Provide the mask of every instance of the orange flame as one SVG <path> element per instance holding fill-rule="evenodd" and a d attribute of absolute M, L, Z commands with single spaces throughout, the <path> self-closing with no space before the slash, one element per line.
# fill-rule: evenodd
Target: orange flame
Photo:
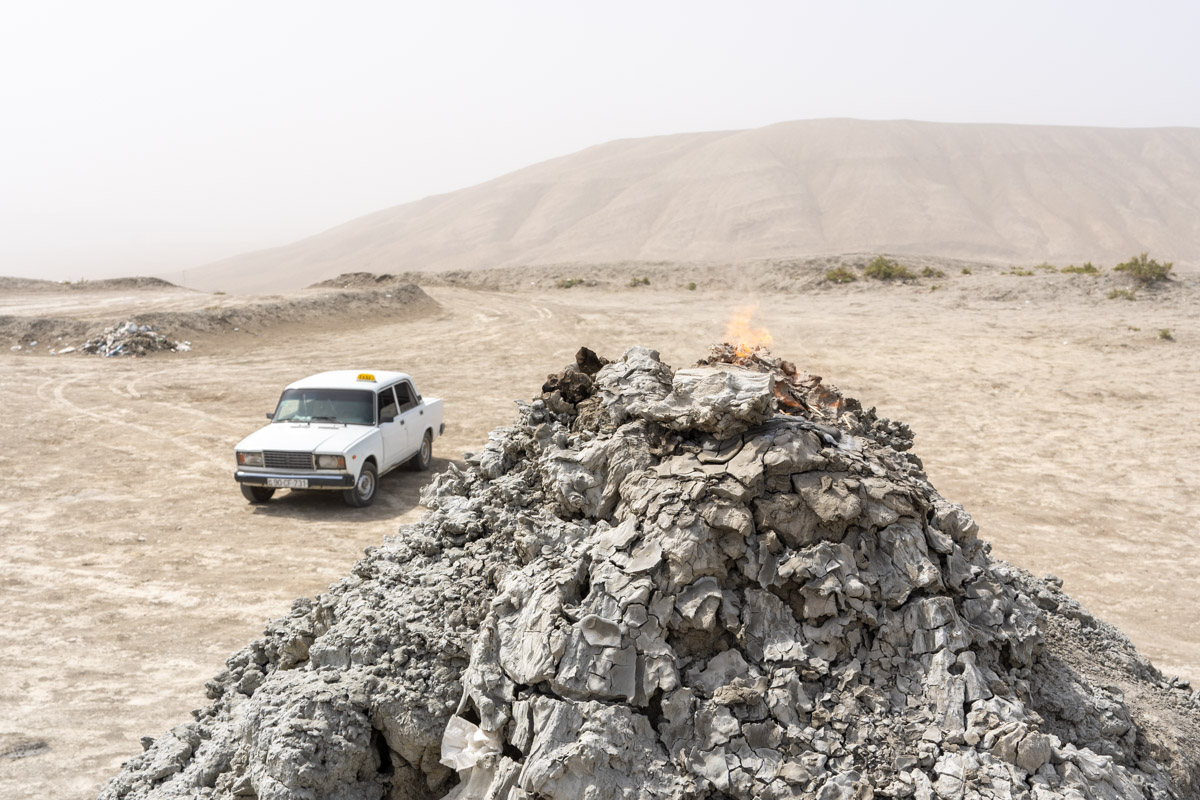
<path fill-rule="evenodd" d="M 751 355 L 755 350 L 769 346 L 773 340 L 769 332 L 764 328 L 752 327 L 750 323 L 758 309 L 758 303 L 736 307 L 726 329 L 725 338 L 726 343 L 736 346 L 736 356 L 743 357 Z"/>

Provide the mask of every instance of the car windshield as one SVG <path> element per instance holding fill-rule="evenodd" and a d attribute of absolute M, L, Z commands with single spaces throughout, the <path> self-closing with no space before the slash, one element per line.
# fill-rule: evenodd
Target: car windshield
<path fill-rule="evenodd" d="M 273 422 L 303 422 L 322 421 L 361 425 L 374 425 L 374 392 L 361 390 L 331 389 L 309 389 L 288 389 L 283 392 L 273 418 Z"/>

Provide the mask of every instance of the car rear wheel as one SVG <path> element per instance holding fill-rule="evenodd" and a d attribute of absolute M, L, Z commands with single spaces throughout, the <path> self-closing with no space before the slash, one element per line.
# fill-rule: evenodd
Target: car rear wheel
<path fill-rule="evenodd" d="M 377 486 L 377 472 L 374 464 L 367 462 L 363 467 L 353 487 L 343 491 L 343 498 L 347 504 L 356 507 L 365 507 L 371 505 L 375 497 Z"/>
<path fill-rule="evenodd" d="M 275 488 L 270 488 L 242 483 L 240 486 L 242 494 L 250 503 L 255 504 L 265 503 L 271 499 L 275 492 Z"/>
<path fill-rule="evenodd" d="M 429 468 L 432 458 L 432 431 L 426 430 L 421 446 L 417 453 L 409 460 L 408 464 L 409 468 L 418 471 L 424 471 Z"/>

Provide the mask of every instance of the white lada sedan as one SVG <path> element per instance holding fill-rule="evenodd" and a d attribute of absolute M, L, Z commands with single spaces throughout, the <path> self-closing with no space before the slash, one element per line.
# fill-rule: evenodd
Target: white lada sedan
<path fill-rule="evenodd" d="M 244 496 L 252 503 L 267 502 L 278 488 L 340 490 L 348 505 L 366 507 L 374 500 L 379 476 L 404 464 L 422 471 L 430 465 L 433 441 L 444 431 L 442 400 L 421 397 L 408 374 L 397 372 L 332 371 L 321 373 L 291 384 L 284 389 L 275 412 L 266 414 L 273 422 L 243 439 L 236 447 L 237 469 L 234 476 Z"/>

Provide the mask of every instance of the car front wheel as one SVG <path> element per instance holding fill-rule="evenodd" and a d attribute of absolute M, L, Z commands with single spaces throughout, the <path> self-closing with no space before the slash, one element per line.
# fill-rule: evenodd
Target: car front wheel
<path fill-rule="evenodd" d="M 275 492 L 275 488 L 270 488 L 242 483 L 240 486 L 242 494 L 250 503 L 255 504 L 265 503 L 271 499 Z"/>
<path fill-rule="evenodd" d="M 375 466 L 368 462 L 363 467 L 353 487 L 343 491 L 343 498 L 347 504 L 356 507 L 365 507 L 371 505 L 375 497 L 377 486 L 377 472 Z"/>

